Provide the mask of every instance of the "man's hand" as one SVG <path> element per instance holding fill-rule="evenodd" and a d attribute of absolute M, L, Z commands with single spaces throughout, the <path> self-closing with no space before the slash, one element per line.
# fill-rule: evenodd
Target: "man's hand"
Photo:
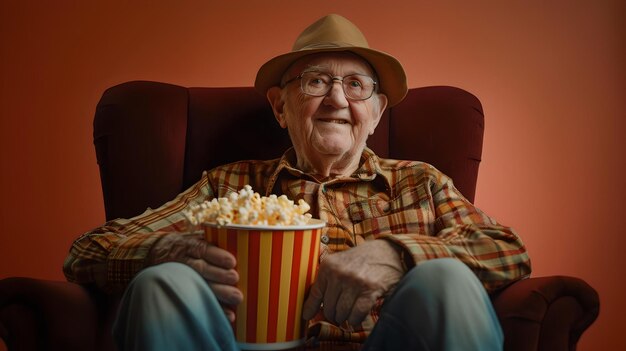
<path fill-rule="evenodd" d="M 320 306 L 323 302 L 323 311 L 326 319 L 339 325 L 347 320 L 350 325 L 357 325 L 361 323 L 370 311 L 378 298 L 382 296 L 395 286 L 404 274 L 399 255 L 392 243 L 385 240 L 371 240 L 346 251 L 330 254 L 320 264 L 317 280 L 312 286 L 308 297 L 303 306 L 303 318 L 310 319 L 319 311 Z"/>
<path fill-rule="evenodd" d="M 236 318 L 232 307 L 243 301 L 243 293 L 235 286 L 240 279 L 235 269 L 236 263 L 235 257 L 227 251 L 211 244 L 202 239 L 201 235 L 182 235 L 178 233 L 171 233 L 158 240 L 151 250 L 147 258 L 147 265 L 155 265 L 166 262 L 178 262 L 183 263 L 193 268 L 206 280 L 223 307 L 227 317 L 232 322 Z"/>

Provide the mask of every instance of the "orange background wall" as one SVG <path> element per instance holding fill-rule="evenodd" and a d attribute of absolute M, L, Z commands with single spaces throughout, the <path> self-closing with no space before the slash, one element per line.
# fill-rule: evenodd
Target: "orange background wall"
<path fill-rule="evenodd" d="M 626 289 L 623 255 L 625 180 L 624 138 L 626 114 L 626 32 L 623 19 L 626 9 L 623 1 L 487 1 L 297 1 L 66 1 L 42 2 L 6 0 L 0 3 L 0 278 L 18 275 L 61 280 L 61 264 L 74 237 L 104 222 L 101 192 L 91 133 L 95 106 L 103 90 L 114 84 L 135 79 L 157 80 L 188 86 L 251 86 L 258 67 L 269 58 L 288 49 L 304 25 L 332 11 L 350 18 L 364 31 L 372 46 L 394 54 L 405 66 L 411 87 L 430 85 L 454 85 L 470 90 L 482 100 L 486 114 L 486 134 L 476 204 L 503 223 L 515 227 L 524 238 L 532 258 L 535 276 L 565 274 L 584 278 L 600 292 L 602 304 L 600 318 L 582 338 L 579 350 L 607 350 L 626 349 L 623 333 Z"/>

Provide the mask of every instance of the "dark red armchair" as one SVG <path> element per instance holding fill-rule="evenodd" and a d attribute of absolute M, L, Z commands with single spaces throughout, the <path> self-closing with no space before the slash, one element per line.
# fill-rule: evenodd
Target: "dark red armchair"
<path fill-rule="evenodd" d="M 290 144 L 288 136 L 277 124 L 267 101 L 251 88 L 187 88 L 163 83 L 135 81 L 113 87 L 106 91 L 98 104 L 94 124 L 94 141 L 100 170 L 107 219 L 135 216 L 149 207 L 158 207 L 198 180 L 202 171 L 224 163 L 242 159 L 264 159 L 278 157 Z M 370 138 L 368 145 L 382 157 L 419 160 L 431 163 L 451 177 L 459 190 L 473 202 L 482 148 L 484 121 L 482 108 L 478 99 L 466 91 L 451 87 L 412 88 L 403 102 L 387 110 L 375 134 Z M 110 332 L 118 297 L 103 294 L 92 288 L 71 283 L 17 277 L 0 280 L 0 336 L 11 350 L 114 350 Z M 493 301 L 504 330 L 506 350 L 574 350 L 581 335 L 595 320 L 599 312 L 599 298 L 597 292 L 585 282 L 574 277 L 553 276 L 527 279 L 513 284 L 493 296 Z"/>

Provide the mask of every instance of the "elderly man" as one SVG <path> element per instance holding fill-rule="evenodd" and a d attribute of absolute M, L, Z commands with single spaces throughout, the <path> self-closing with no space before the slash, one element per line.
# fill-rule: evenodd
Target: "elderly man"
<path fill-rule="evenodd" d="M 125 291 L 114 332 L 120 350 L 238 350 L 230 324 L 235 318 L 233 307 L 242 301 L 235 259 L 229 252 L 208 244 L 196 234 L 186 232 L 182 210 L 195 203 L 222 196 L 246 183 L 262 194 L 285 194 L 290 198 L 309 202 L 312 214 L 328 223 L 322 235 L 319 274 L 303 306 L 303 318 L 308 319 L 307 347 L 326 349 L 407 350 L 501 350 L 503 335 L 487 294 L 530 274 L 529 261 L 518 235 L 475 208 L 454 187 L 451 180 L 431 166 L 420 162 L 379 159 L 366 145 L 367 137 L 373 133 L 386 107 L 399 103 L 407 92 L 404 70 L 394 57 L 368 47 L 367 41 L 353 24 L 341 16 L 329 15 L 313 23 L 299 36 L 291 52 L 273 58 L 260 68 L 255 87 L 267 96 L 279 124 L 288 131 L 294 147 L 277 160 L 237 162 L 206 172 L 198 183 L 157 210 L 149 210 L 133 219 L 113 221 L 77 239 L 63 268 L 69 280 L 81 283 L 94 283 L 108 291 Z"/>

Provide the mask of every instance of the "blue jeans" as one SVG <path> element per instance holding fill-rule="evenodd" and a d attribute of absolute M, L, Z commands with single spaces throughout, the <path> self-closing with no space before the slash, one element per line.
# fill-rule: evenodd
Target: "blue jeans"
<path fill-rule="evenodd" d="M 406 274 L 382 308 L 380 318 L 364 346 L 366 351 L 393 350 L 501 350 L 503 343 L 502 331 L 488 296 L 475 275 L 462 263 L 453 259 L 437 259 L 421 263 Z M 167 263 L 142 270 L 130 284 L 123 298 L 114 328 L 114 336 L 119 350 L 239 350 L 231 327 L 216 298 L 206 282 L 190 267 L 177 263 Z"/>

